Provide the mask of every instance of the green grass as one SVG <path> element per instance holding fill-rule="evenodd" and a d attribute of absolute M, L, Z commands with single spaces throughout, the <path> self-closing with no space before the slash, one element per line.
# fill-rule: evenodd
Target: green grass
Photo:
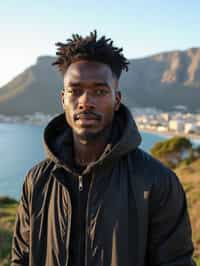
<path fill-rule="evenodd" d="M 18 207 L 18 203 L 16 200 L 6 197 L 0 197 L 0 266 L 6 266 L 10 265 L 11 249 L 12 238 L 13 230 L 15 220 L 17 205 Z"/>
<path fill-rule="evenodd" d="M 11 232 L 8 230 L 4 229 L 0 229 L 0 258 L 1 260 L 7 258 L 9 255 L 10 257 L 10 250 L 12 239 L 12 232 Z"/>
<path fill-rule="evenodd" d="M 200 266 L 200 258 L 194 258 L 195 262 L 196 262 L 196 266 Z"/>

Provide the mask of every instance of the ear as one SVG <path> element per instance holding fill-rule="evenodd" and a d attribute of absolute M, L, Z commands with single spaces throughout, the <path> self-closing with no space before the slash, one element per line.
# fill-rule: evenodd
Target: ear
<path fill-rule="evenodd" d="M 121 92 L 118 90 L 116 90 L 115 93 L 115 105 L 114 109 L 116 112 L 119 108 L 121 103 L 121 97 L 122 99 Z"/>
<path fill-rule="evenodd" d="M 64 109 L 64 89 L 62 89 L 60 93 L 60 96 L 63 109 Z"/>

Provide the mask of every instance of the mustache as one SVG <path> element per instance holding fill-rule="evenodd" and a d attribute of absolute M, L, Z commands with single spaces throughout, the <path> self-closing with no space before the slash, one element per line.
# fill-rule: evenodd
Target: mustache
<path fill-rule="evenodd" d="M 78 120 L 81 116 L 85 116 L 89 115 L 88 116 L 93 118 L 97 120 L 100 120 L 102 116 L 99 114 L 93 111 L 80 111 L 82 112 L 75 113 L 74 116 L 74 120 Z"/>

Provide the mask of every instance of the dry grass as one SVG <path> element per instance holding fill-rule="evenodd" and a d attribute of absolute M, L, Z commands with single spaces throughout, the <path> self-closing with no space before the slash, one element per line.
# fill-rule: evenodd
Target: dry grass
<path fill-rule="evenodd" d="M 176 172 L 180 179 L 182 183 L 185 190 L 188 203 L 189 212 L 190 218 L 192 225 L 193 236 L 193 240 L 195 248 L 195 256 L 199 258 L 200 260 L 200 158 L 189 165 L 183 165 L 176 169 Z"/>

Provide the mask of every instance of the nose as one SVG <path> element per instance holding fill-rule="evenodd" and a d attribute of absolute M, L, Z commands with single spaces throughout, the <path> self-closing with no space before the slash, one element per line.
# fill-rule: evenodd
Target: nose
<path fill-rule="evenodd" d="M 87 91 L 86 91 L 79 97 L 78 104 L 78 109 L 81 110 L 88 110 L 88 109 L 90 110 L 95 108 L 95 105 L 94 100 L 91 94 Z"/>

